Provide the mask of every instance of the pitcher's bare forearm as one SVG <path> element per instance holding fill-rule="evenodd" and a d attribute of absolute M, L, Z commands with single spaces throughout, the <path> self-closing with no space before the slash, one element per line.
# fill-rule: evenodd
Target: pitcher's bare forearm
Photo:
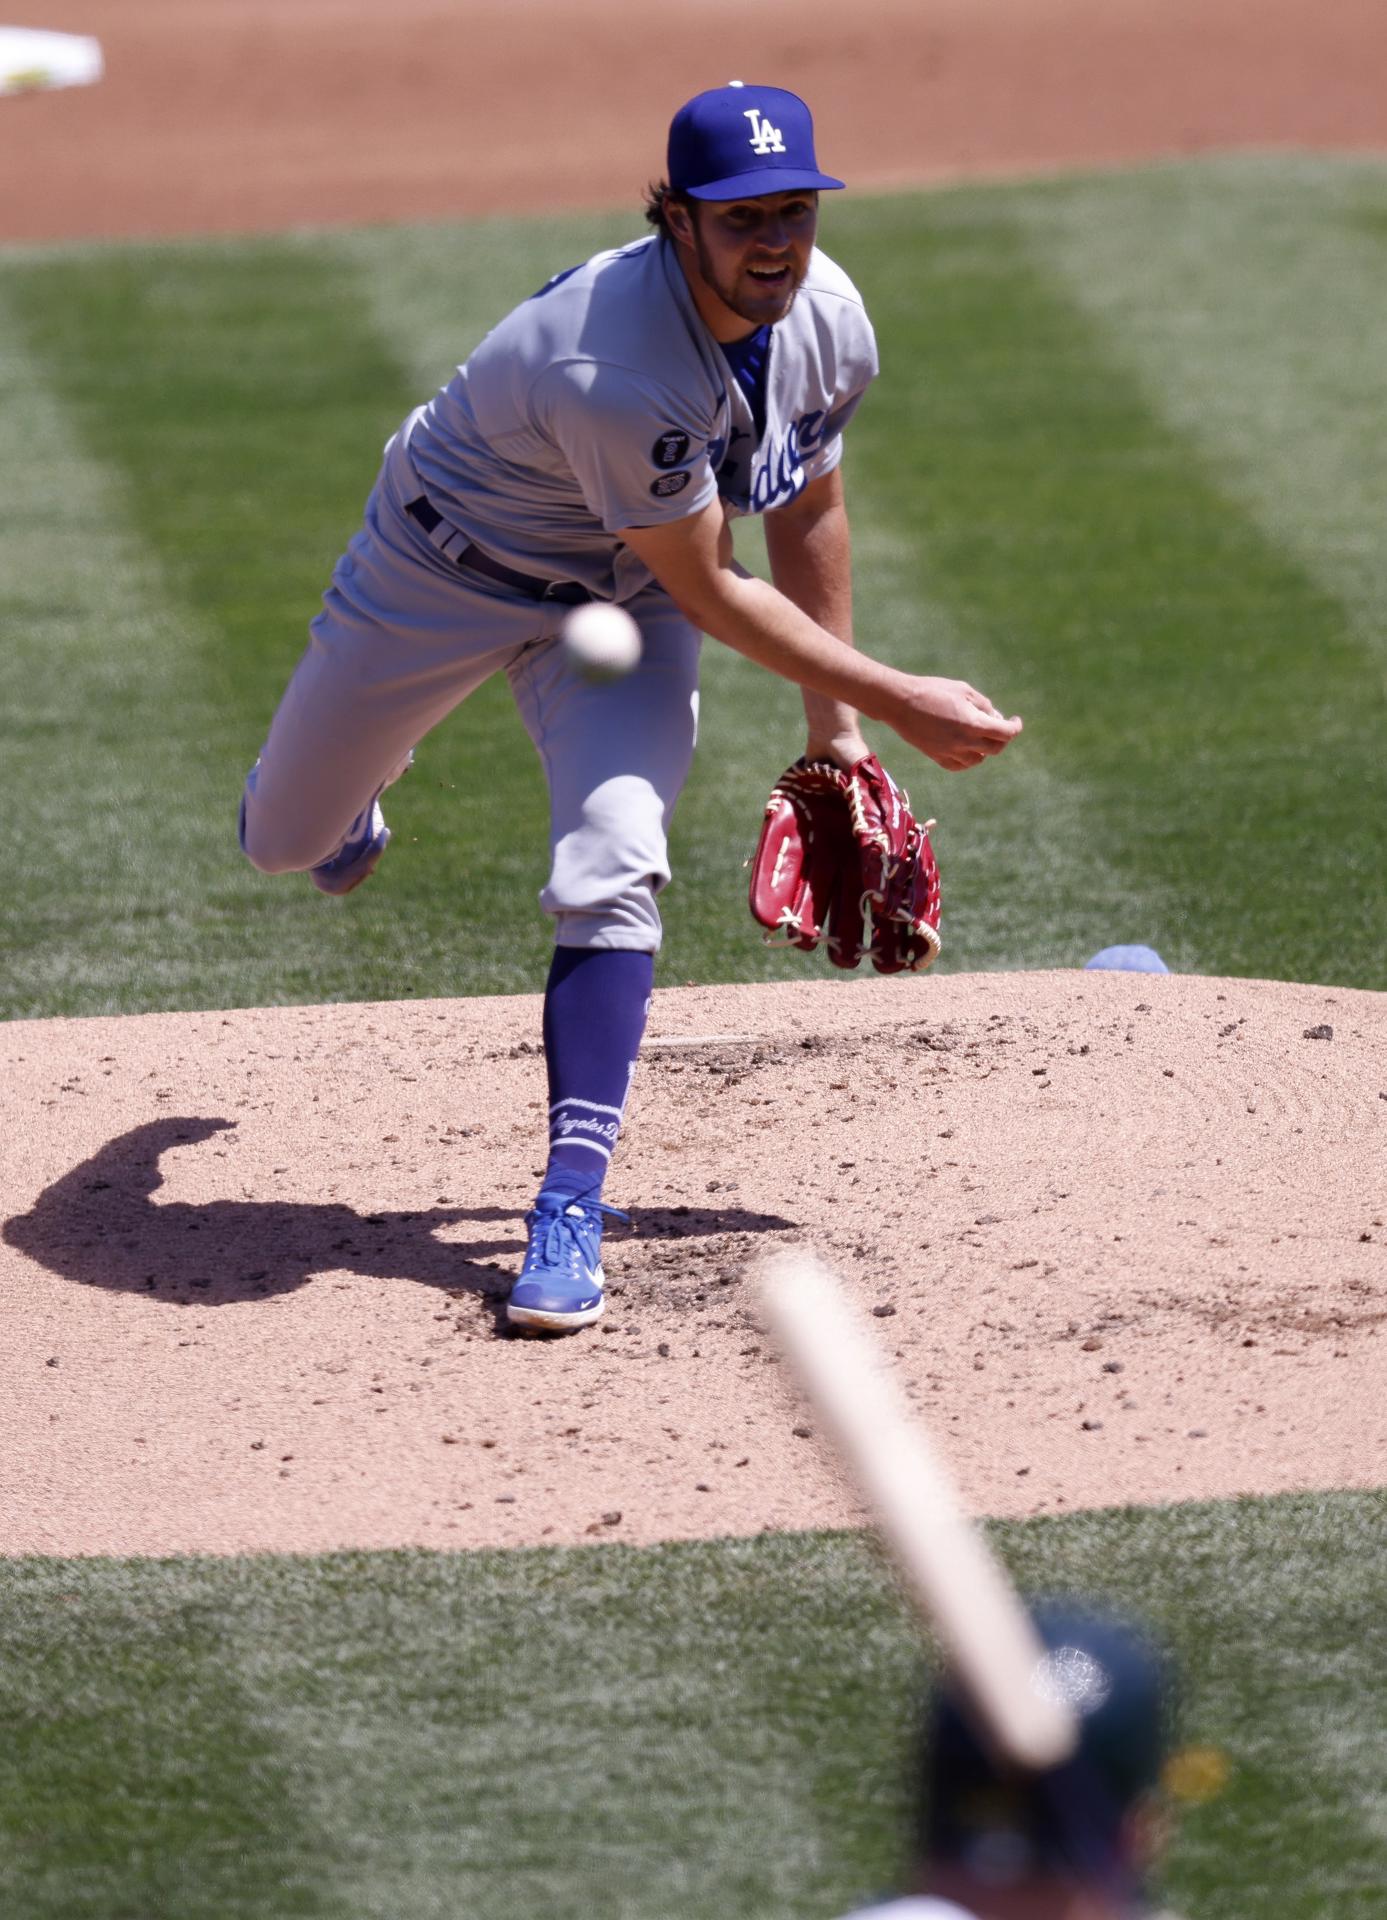
<path fill-rule="evenodd" d="M 855 650 L 803 611 L 775 587 L 748 574 L 734 560 L 730 532 L 715 501 L 699 513 L 667 526 L 625 529 L 623 535 L 692 624 L 719 641 L 802 688 L 882 722 L 946 770 L 961 770 L 1001 751 L 1021 729 L 1020 718 L 1004 718 L 986 697 L 963 681 L 905 674 Z"/>
<path fill-rule="evenodd" d="M 774 586 L 819 625 L 848 647 L 853 647 L 851 534 L 841 475 L 837 469 L 806 487 L 794 502 L 767 514 L 763 523 Z M 808 731 L 807 757 L 814 759 L 828 758 L 849 767 L 867 751 L 856 708 L 808 687 L 801 689 Z"/>
<path fill-rule="evenodd" d="M 750 575 L 733 557 L 731 533 L 716 502 L 698 515 L 666 527 L 626 530 L 623 536 L 670 594 L 687 618 L 705 633 L 800 686 L 887 720 L 897 684 L 907 678 L 852 650 L 775 587 Z"/>
<path fill-rule="evenodd" d="M 805 613 L 776 588 L 733 565 L 715 597 L 701 599 L 698 608 L 682 602 L 682 610 L 714 638 L 800 686 L 823 707 L 836 706 L 889 723 L 906 677 L 857 651 Z"/>

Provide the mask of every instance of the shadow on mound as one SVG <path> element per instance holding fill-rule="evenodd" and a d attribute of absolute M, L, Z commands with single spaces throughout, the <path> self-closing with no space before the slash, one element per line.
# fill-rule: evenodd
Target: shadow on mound
<path fill-rule="evenodd" d="M 222 1118 L 169 1116 L 120 1135 L 46 1189 L 28 1212 L 8 1219 L 1 1230 L 5 1243 L 74 1283 L 161 1298 L 177 1305 L 217 1306 L 288 1293 L 322 1272 L 343 1272 L 476 1294 L 499 1306 L 508 1292 L 525 1242 L 520 1216 L 511 1208 L 444 1206 L 363 1215 L 341 1202 L 240 1201 L 156 1202 L 153 1197 L 164 1182 L 158 1160 L 168 1149 L 201 1143 L 237 1124 Z M 735 1209 L 647 1209 L 649 1231 L 687 1236 L 784 1228 L 788 1222 Z M 508 1223 L 503 1237 L 483 1237 L 463 1243 L 437 1238 L 437 1229 L 463 1222 Z M 482 1263 L 497 1257 L 507 1260 L 506 1272 Z"/>

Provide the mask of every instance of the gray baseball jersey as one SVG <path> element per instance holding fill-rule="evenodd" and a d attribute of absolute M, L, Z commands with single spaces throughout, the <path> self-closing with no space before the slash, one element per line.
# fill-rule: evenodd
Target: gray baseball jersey
<path fill-rule="evenodd" d="M 673 249 L 653 237 L 601 255 L 559 276 L 503 320 L 408 428 L 409 455 L 433 506 L 492 554 L 529 572 L 580 582 L 602 598 L 627 599 L 650 575 L 619 538 L 622 528 L 678 521 L 720 496 L 733 513 L 758 513 L 781 506 L 841 460 L 843 429 L 878 369 L 875 340 L 860 297 L 848 277 L 818 249 L 790 313 L 774 327 L 767 384 L 765 433 L 757 443 L 750 407 L 720 350 L 699 317 Z"/>
<path fill-rule="evenodd" d="M 791 311 L 772 330 L 762 435 L 757 436 L 750 404 L 696 310 L 673 248 L 654 237 L 600 255 L 554 280 L 496 326 L 432 403 L 413 411 L 390 442 L 360 530 L 340 562 L 244 794 L 243 849 L 263 871 L 303 870 L 328 858 L 417 742 L 492 673 L 505 672 L 545 770 L 551 798 L 551 873 L 540 899 L 562 945 L 656 950 L 661 940 L 657 894 L 669 879 L 667 832 L 696 738 L 698 635 L 620 537 L 624 528 L 677 520 L 721 497 L 732 514 L 780 508 L 841 459 L 843 429 L 877 370 L 876 344 L 858 293 L 841 270 L 817 250 Z M 645 642 L 641 665 L 620 684 L 596 687 L 577 678 L 557 643 L 565 604 L 535 595 L 544 581 L 627 603 Z M 529 583 L 508 584 L 467 563 L 467 541 Z"/>

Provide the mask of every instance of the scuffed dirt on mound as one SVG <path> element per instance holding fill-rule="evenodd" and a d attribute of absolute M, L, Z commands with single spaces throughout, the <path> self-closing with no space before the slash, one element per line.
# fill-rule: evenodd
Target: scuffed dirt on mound
<path fill-rule="evenodd" d="M 4 1144 L 2 1552 L 141 1553 L 658 1539 L 852 1523 L 859 1518 L 765 1337 L 749 1272 L 763 1249 L 812 1243 L 842 1271 L 978 1510 L 999 1515 L 1309 1487 L 1381 1484 L 1386 1460 L 1387 1000 L 1375 994 L 1235 980 L 1053 973 L 676 990 L 661 993 L 609 1197 L 632 1212 L 632 1231 L 608 1236 L 609 1310 L 600 1326 L 558 1343 L 509 1338 L 498 1308 L 519 1256 L 542 1149 L 545 1097 L 536 1000 L 502 999 L 11 1024 L 2 1037 L 12 1127 Z"/>

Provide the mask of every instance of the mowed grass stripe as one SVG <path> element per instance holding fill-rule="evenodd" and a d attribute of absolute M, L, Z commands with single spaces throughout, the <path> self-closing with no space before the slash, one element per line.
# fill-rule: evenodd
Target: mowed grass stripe
<path fill-rule="evenodd" d="M 60 702 L 65 717 L 38 746 L 33 778 L 6 780 L 7 825 L 18 846 L 47 848 L 44 865 L 25 860 L 9 900 L 8 1013 L 89 1012 L 515 990 L 541 978 L 547 931 L 527 906 L 544 878 L 545 805 L 537 767 L 522 734 L 514 779 L 479 831 L 455 799 L 456 760 L 440 756 L 394 800 L 390 880 L 344 903 L 323 900 L 304 880 L 271 881 L 252 874 L 235 846 L 236 799 L 339 551 L 358 522 L 383 442 L 412 397 L 354 302 L 355 281 L 304 243 L 268 242 L 94 252 L 11 268 L 2 275 L 32 380 L 58 397 L 45 414 L 28 418 L 5 470 L 12 487 L 52 470 L 52 497 L 26 519 L 49 557 L 50 584 L 32 586 L 14 615 L 34 659 L 35 700 Z M 110 633 L 111 567 L 71 468 L 104 478 L 140 573 L 128 582 L 127 639 Z M 80 592 L 72 619 L 79 644 L 49 645 L 39 615 L 63 579 Z M 105 785 L 93 783 L 84 749 L 104 724 L 110 739 Z M 125 702 L 113 710 L 104 689 L 111 646 L 122 652 Z M 143 858 L 102 845 L 103 823 L 126 822 Z M 482 696 L 480 732 L 507 725 L 506 702 Z M 428 858 L 411 859 L 415 807 L 429 817 Z M 9 715 L 19 745 L 33 730 L 25 712 Z M 520 930 L 498 925 L 502 897 Z"/>
<path fill-rule="evenodd" d="M 1387 542 L 1383 538 L 1387 475 L 1387 167 L 1381 160 L 1231 156 L 1199 169 L 1160 168 L 1115 178 L 1075 180 L 1036 204 L 1028 221 L 1034 253 L 1062 274 L 1073 296 L 1101 325 L 1161 411 L 1210 457 L 1223 483 L 1247 505 L 1266 534 L 1337 595 L 1362 646 L 1387 678 Z"/>
<path fill-rule="evenodd" d="M 1079 212 L 1064 213 L 1072 182 L 833 206 L 825 239 L 865 288 L 881 335 L 886 374 L 850 435 L 862 639 L 906 665 L 965 674 L 1026 715 L 1030 731 L 1000 764 L 950 780 L 882 740 L 922 812 L 940 815 L 949 967 L 1077 962 L 1109 939 L 1150 939 L 1176 966 L 1375 984 L 1387 910 L 1377 879 L 1384 781 L 1369 636 L 1383 627 L 1377 572 L 1311 568 L 1135 359 L 1116 320 L 1079 302 L 1065 245 L 1134 220 L 1133 186 L 1123 179 L 1083 183 Z M 46 871 L 27 864 L 11 899 L 9 1011 L 44 1012 L 526 989 L 542 978 L 549 932 L 533 904 L 545 870 L 546 804 L 535 759 L 499 683 L 438 731 L 389 805 L 396 841 L 379 877 L 346 905 L 244 871 L 230 832 L 236 794 L 338 550 L 356 525 L 383 438 L 493 320 L 560 266 L 639 229 L 634 215 L 604 221 L 519 223 L 76 254 L 0 263 L 29 364 L 62 404 L 39 453 L 86 450 L 145 557 L 150 603 L 131 607 L 135 629 L 171 611 L 179 645 L 154 649 L 145 703 L 124 717 L 99 804 L 146 829 L 166 859 L 152 878 L 116 862 L 90 912 L 78 843 L 94 802 L 84 769 L 40 752 L 6 805 L 16 843 L 50 847 Z M 768 782 L 802 740 L 795 692 L 710 645 L 702 749 L 678 820 L 661 981 L 799 976 L 812 961 L 762 947 L 745 911 L 743 871 Z M 1384 399 L 1370 383 L 1351 434 L 1341 418 L 1359 396 L 1321 382 L 1304 406 L 1299 457 L 1329 473 L 1336 446 L 1381 444 Z M 1284 249 L 1339 205 L 1352 233 L 1366 220 L 1360 169 L 1349 168 L 1337 202 L 1330 168 L 1314 202 L 1288 195 L 1281 217 Z M 1218 167 L 1177 170 L 1224 252 L 1259 208 L 1227 199 Z M 84 657 L 100 658 L 108 562 L 61 545 L 59 563 L 85 574 Z M 38 647 L 40 679 L 60 680 L 67 713 L 101 699 L 69 659 Z M 1176 339 L 1190 288 L 1175 271 L 1145 302 Z M 1151 249 L 1174 254 L 1190 244 L 1170 214 Z M 1366 551 L 1361 511 L 1344 539 L 1342 550 Z M 1253 349 L 1290 365 L 1279 331 Z M 76 899 L 86 914 L 53 923 L 53 903 Z M 1297 308 L 1302 351 L 1313 347 L 1313 313 Z"/>
<path fill-rule="evenodd" d="M 25 1920 L 80 1914 L 87 1860 L 99 1846 L 110 1856 L 104 1913 L 327 1913 L 340 1920 L 613 1916 L 611 1920 L 739 1920 L 771 1914 L 821 1920 L 898 1878 L 921 1653 L 911 1622 L 861 1537 L 835 1533 L 630 1549 L 138 1563 L 34 1561 L 0 1565 L 0 1700 L 22 1739 L 0 1746 L 0 1804 L 21 1810 L 5 1911 Z M 993 1534 L 1029 1590 L 1087 1594 L 1141 1613 L 1176 1652 L 1182 1674 L 1182 1737 L 1228 1753 L 1228 1791 L 1179 1826 L 1167 1878 L 1172 1905 L 1214 1920 L 1371 1920 L 1387 1873 L 1387 1757 L 1379 1737 L 1387 1691 L 1375 1625 L 1387 1562 L 1387 1495 L 1366 1492 L 1094 1513 L 995 1528 Z M 171 1818 L 215 1779 L 227 1786 L 203 1836 Z M 159 1862 L 190 1901 L 149 1905 L 150 1878 Z M 280 1889 L 319 1889 L 317 1907 L 258 1897 L 275 1874 Z M 93 1834 L 73 1836 L 71 1782 L 80 1778 Z M 244 1857 L 245 1900 L 231 1899 L 236 1858 Z"/>
<path fill-rule="evenodd" d="M 877 512 L 875 500 L 860 519 L 855 545 L 862 641 L 896 664 L 965 679 L 981 687 L 1009 713 L 1021 709 L 1035 725 L 1001 756 L 964 775 L 950 775 L 887 744 L 882 751 L 908 787 L 917 815 L 939 819 L 932 838 L 941 867 L 944 948 L 940 972 L 1078 965 L 1099 948 L 1120 940 L 1160 939 L 1172 965 L 1175 945 L 1164 936 L 1179 912 L 1162 878 L 1121 866 L 1114 850 L 1091 832 L 1093 793 L 1079 772 L 1056 755 L 1056 744 L 1019 692 L 1012 666 L 977 631 L 960 606 L 951 610 L 935 592 L 921 593 L 919 537 L 896 516 Z M 849 467 L 854 480 L 869 471 L 854 450 Z"/>
<path fill-rule="evenodd" d="M 917 595 L 944 601 L 999 700 L 1024 712 L 1047 761 L 1085 794 L 1085 836 L 1051 851 L 1058 911 L 1078 914 L 1103 881 L 1086 863 L 1094 848 L 1149 905 L 1146 927 L 1111 928 L 1109 937 L 1147 938 L 1180 968 L 1376 984 L 1387 899 L 1376 886 L 1387 775 L 1376 725 L 1363 725 L 1365 702 L 1374 712 L 1372 660 L 1338 595 L 1260 528 L 1191 438 L 1171 425 L 1124 363 L 1123 347 L 1036 256 L 1049 187 L 862 206 L 844 255 L 873 290 L 895 404 L 866 410 L 855 431 L 856 476 L 874 514 L 916 556 Z M 962 826 L 999 791 L 969 780 L 949 807 Z M 1092 222 L 1129 217 L 1126 195 L 1093 195 Z"/>
<path fill-rule="evenodd" d="M 11 1920 L 264 1920 L 340 1912 L 330 1895 L 335 1863 L 326 1837 L 309 1829 L 296 1801 L 296 1783 L 273 1738 L 257 1724 L 258 1702 L 243 1691 L 240 1649 L 230 1658 L 222 1620 L 237 1609 L 236 1591 L 254 1583 L 254 1570 L 229 1565 L 213 1583 L 196 1564 L 130 1565 L 30 1561 L 5 1568 L 0 1689 L 5 1736 L 0 1764 L 0 1906 Z M 292 1633 L 294 1622 L 281 1613 L 276 1629 Z"/>
<path fill-rule="evenodd" d="M 199 618 L 166 589 L 159 562 L 130 524 L 124 468 L 109 468 L 86 448 L 78 425 L 47 379 L 47 367 L 31 353 L 6 299 L 14 284 L 0 277 L 0 624 L 5 640 L 7 688 L 0 720 L 0 762 L 5 770 L 0 839 L 5 868 L 5 939 L 0 945 L 0 1013 L 11 1015 L 178 1004 L 202 929 L 181 914 L 177 874 L 213 871 L 228 833 L 224 798 L 217 795 L 202 748 L 207 715 L 197 676 L 186 669 L 199 640 Z"/>

